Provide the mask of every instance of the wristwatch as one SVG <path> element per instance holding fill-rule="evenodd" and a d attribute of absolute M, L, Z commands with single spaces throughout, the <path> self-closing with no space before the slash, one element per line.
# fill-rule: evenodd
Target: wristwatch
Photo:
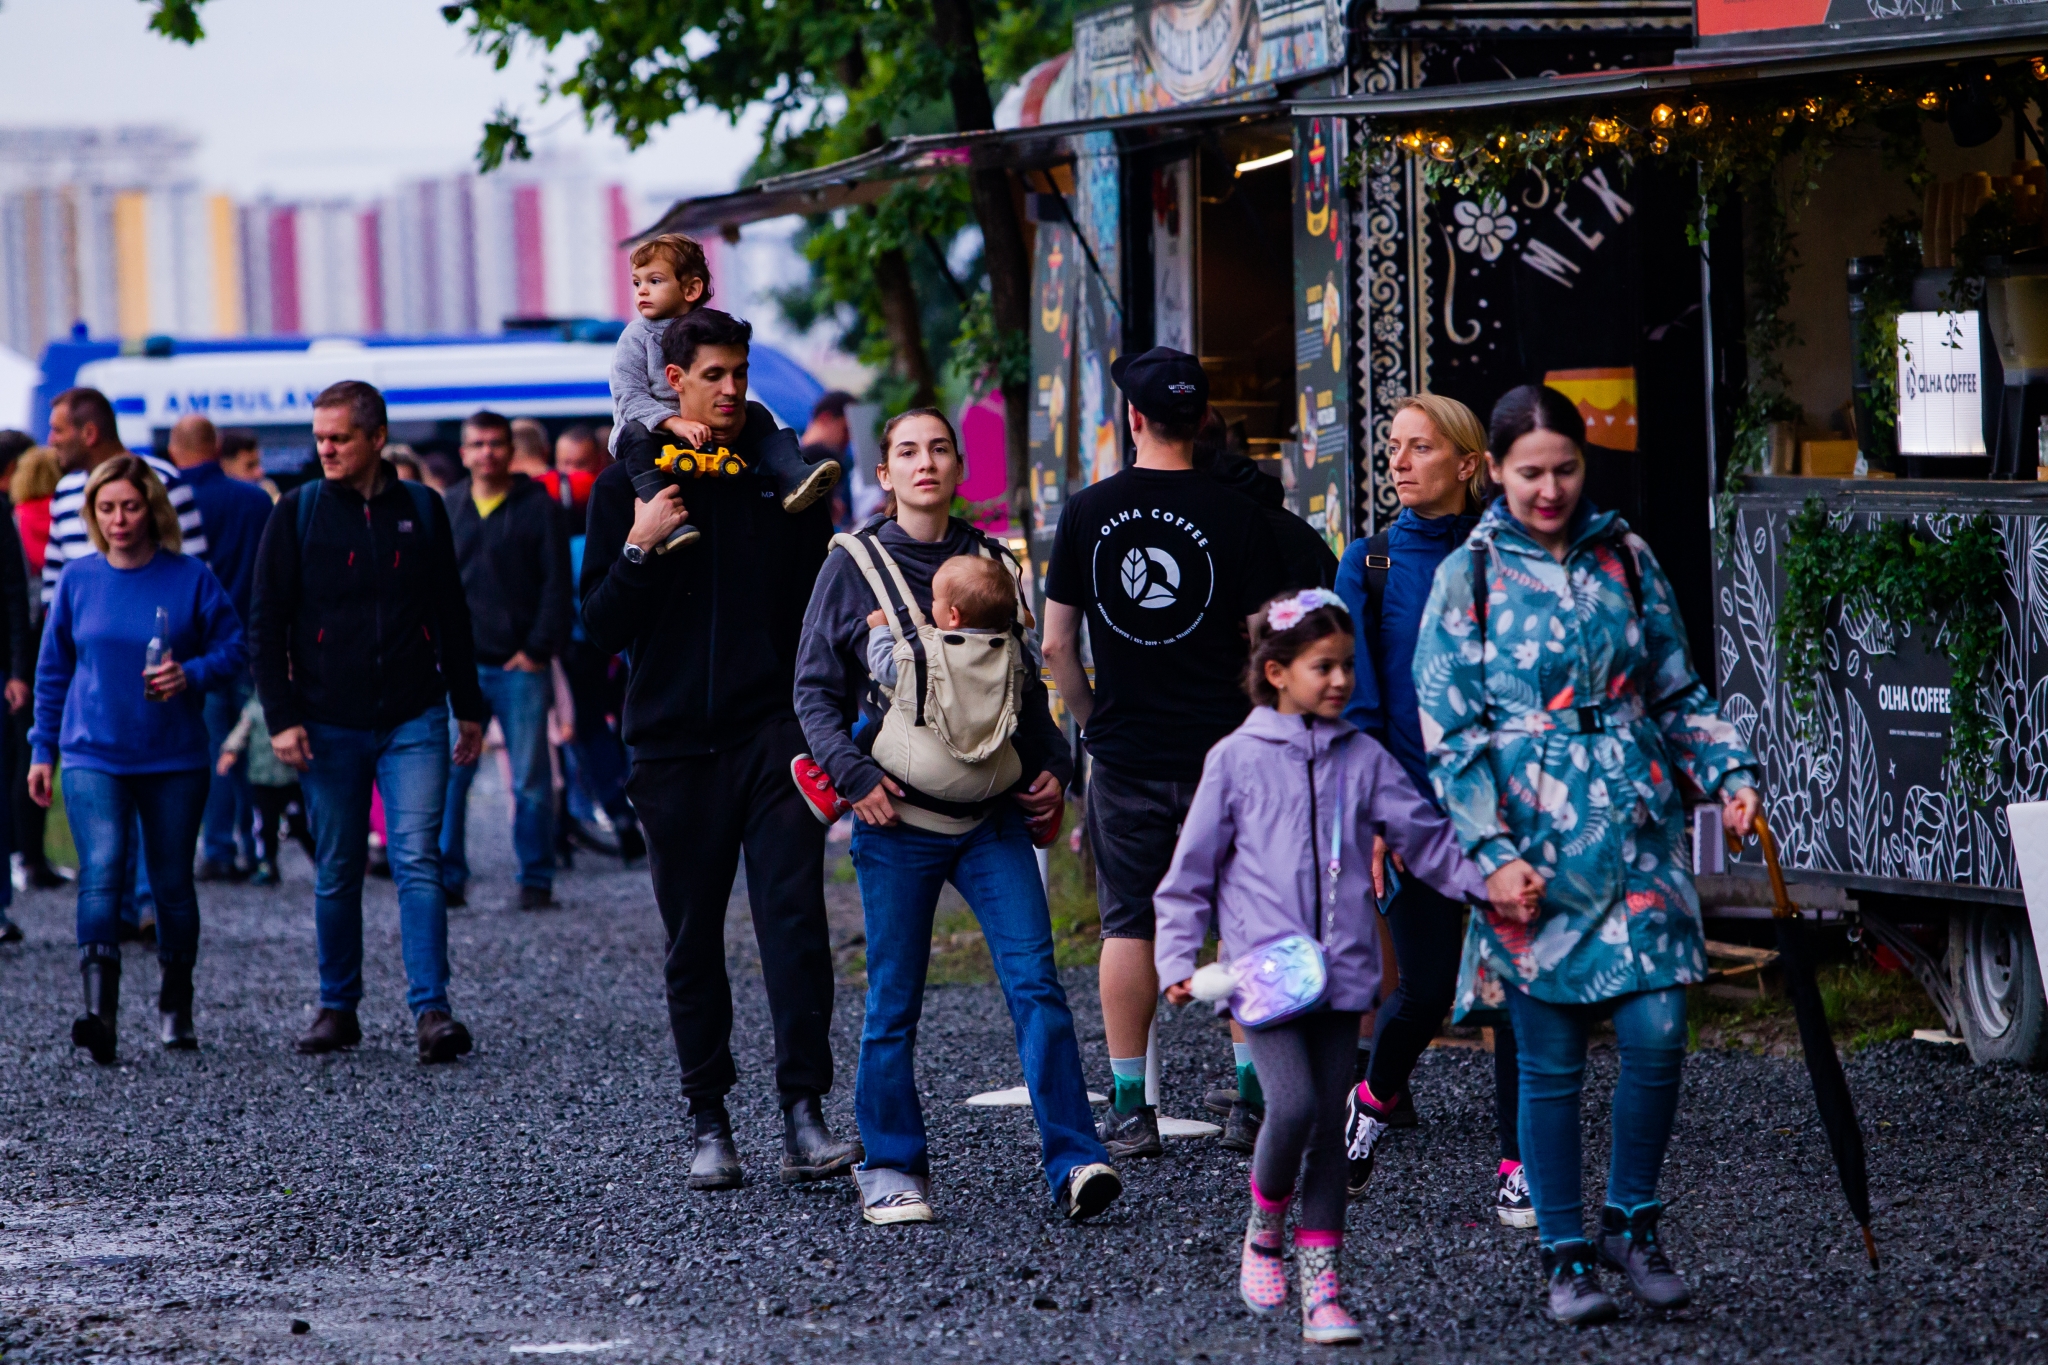
<path fill-rule="evenodd" d="M 639 565 L 645 562 L 646 555 L 642 548 L 628 541 L 621 550 L 621 556 L 628 564 Z"/>

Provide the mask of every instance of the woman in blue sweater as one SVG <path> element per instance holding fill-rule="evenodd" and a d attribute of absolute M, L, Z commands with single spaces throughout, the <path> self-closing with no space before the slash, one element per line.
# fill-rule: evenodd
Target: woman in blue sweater
<path fill-rule="evenodd" d="M 1403 510 L 1383 534 L 1351 544 L 1341 562 L 1336 587 L 1361 631 L 1356 687 L 1344 718 L 1391 751 L 1423 799 L 1434 801 L 1411 668 L 1422 617 L 1438 565 L 1462 545 L 1476 524 L 1485 489 L 1486 432 L 1475 413 L 1454 399 L 1425 394 L 1400 399 L 1390 427 L 1389 470 Z M 1402 1103 L 1417 1059 L 1430 1042 L 1452 1002 L 1464 938 L 1464 908 L 1402 873 L 1398 858 L 1388 869 L 1382 847 L 1375 847 L 1374 876 L 1394 942 L 1399 984 L 1379 1009 L 1367 1074 L 1351 1096 L 1347 1123 L 1352 1197 L 1362 1194 L 1372 1170 L 1374 1150 L 1389 1126 L 1413 1111 Z M 1496 1124 L 1503 1157 L 1496 1178 L 1495 1214 L 1506 1226 L 1534 1227 L 1535 1217 L 1521 1165 L 1517 1129 L 1517 1064 L 1514 1035 L 1503 1012 L 1495 1023 Z"/>
<path fill-rule="evenodd" d="M 130 834 L 139 814 L 146 867 L 157 900 L 161 1039 L 167 1048 L 193 1049 L 192 980 L 199 930 L 192 861 L 209 785 L 209 755 L 201 694 L 246 667 L 241 624 L 226 592 L 204 562 L 181 554 L 178 519 L 161 482 L 142 459 L 123 454 L 100 464 L 88 481 L 82 518 L 98 555 L 67 563 L 48 612 L 37 671 L 29 792 L 38 805 L 51 804 L 54 762 L 61 754 L 67 816 L 81 859 L 76 920 L 87 1013 L 73 1025 L 73 1041 L 104 1066 L 115 1061 L 120 973 L 118 905 Z M 158 638 L 168 651 L 155 668 L 146 667 L 150 644 Z"/>

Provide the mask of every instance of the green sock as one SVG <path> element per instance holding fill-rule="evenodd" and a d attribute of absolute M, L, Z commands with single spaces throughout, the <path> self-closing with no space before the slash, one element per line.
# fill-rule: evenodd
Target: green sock
<path fill-rule="evenodd" d="M 1237 1088 L 1242 1102 L 1255 1108 L 1263 1108 L 1263 1094 L 1254 1065 L 1248 1061 L 1237 1065 L 1236 1070 Z"/>
<path fill-rule="evenodd" d="M 1111 1058 L 1113 1078 L 1112 1105 L 1117 1112 L 1127 1114 L 1142 1108 L 1145 1103 L 1145 1059 L 1142 1055 L 1135 1058 Z"/>

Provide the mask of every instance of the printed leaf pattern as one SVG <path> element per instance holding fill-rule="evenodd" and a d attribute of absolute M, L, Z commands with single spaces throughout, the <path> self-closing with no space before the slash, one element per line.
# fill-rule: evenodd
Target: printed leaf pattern
<path fill-rule="evenodd" d="M 1876 751 L 1868 723 L 1861 707 L 1845 691 L 1843 705 L 1848 752 L 1846 759 L 1847 832 L 1850 868 L 1855 871 L 1874 875 L 1879 871 L 1880 806 Z"/>
<path fill-rule="evenodd" d="M 1422 624 L 1414 669 L 1425 736 L 1431 740 L 1431 779 L 1465 848 L 1489 873 L 1514 858 L 1526 858 L 1548 877 L 1545 900 L 1534 925 L 1516 926 L 1485 912 L 1472 917 L 1458 997 L 1460 1011 L 1490 1006 L 1503 980 L 1553 1003 L 1587 1002 L 1704 979 L 1705 962 L 1681 784 L 1709 792 L 1751 784 L 1752 757 L 1693 669 L 1671 588 L 1649 549 L 1609 512 L 1589 522 L 1563 565 L 1555 562 L 1495 507 L 1469 542 L 1487 556 L 1488 608 L 1485 639 L 1479 639 L 1469 554 L 1453 554 L 1438 571 Z M 1645 602 L 1638 617 L 1621 554 L 1636 555 Z M 1580 707 L 1599 713 L 1598 729 L 1581 732 Z"/>

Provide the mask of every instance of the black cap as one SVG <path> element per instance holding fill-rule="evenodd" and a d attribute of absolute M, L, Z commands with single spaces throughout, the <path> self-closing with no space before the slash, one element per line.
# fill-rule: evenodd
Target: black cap
<path fill-rule="evenodd" d="M 1209 383 L 1196 357 L 1168 347 L 1156 347 L 1140 354 L 1120 356 L 1111 365 L 1111 377 L 1132 405 L 1148 419 L 1185 427 L 1199 424 L 1209 409 Z"/>

